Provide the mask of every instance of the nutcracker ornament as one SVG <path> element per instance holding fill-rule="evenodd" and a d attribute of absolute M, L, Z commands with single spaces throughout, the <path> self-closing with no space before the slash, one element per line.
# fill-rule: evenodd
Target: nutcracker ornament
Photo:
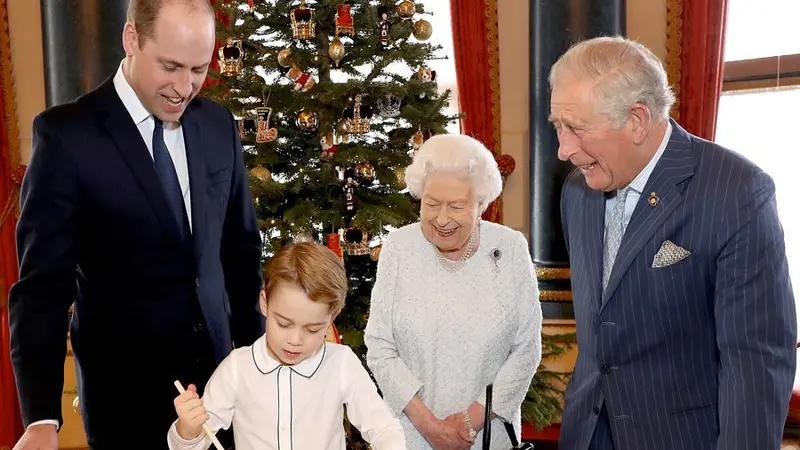
<path fill-rule="evenodd" d="M 355 213 L 356 206 L 355 205 L 355 189 L 357 185 L 355 178 L 354 171 L 351 169 L 347 169 L 344 176 L 345 178 L 344 190 L 345 194 L 345 208 L 347 216 L 352 217 Z"/>
<path fill-rule="evenodd" d="M 378 8 L 379 18 L 378 31 L 379 41 L 382 47 L 387 48 L 391 43 L 389 36 L 391 26 L 391 22 L 389 19 L 389 10 L 386 6 L 382 6 Z"/>
<path fill-rule="evenodd" d="M 353 19 L 351 13 L 351 6 L 347 4 L 340 4 L 337 8 L 335 19 L 336 28 L 335 29 L 335 34 L 348 35 L 354 35 L 354 30 Z"/>

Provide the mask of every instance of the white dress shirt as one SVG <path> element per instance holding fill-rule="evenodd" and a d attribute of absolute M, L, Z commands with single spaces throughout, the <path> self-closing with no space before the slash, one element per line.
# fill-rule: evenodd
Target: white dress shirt
<path fill-rule="evenodd" d="M 113 80 L 116 91 L 139 131 L 152 159 L 153 156 L 152 140 L 155 125 L 152 114 L 146 110 L 133 89 L 124 77 L 123 70 L 124 61 L 119 67 Z M 176 170 L 178 179 L 180 185 L 189 222 L 190 232 L 192 229 L 191 198 L 186 150 L 182 127 L 179 122 L 164 122 L 164 140 Z"/>
<path fill-rule="evenodd" d="M 155 124 L 152 115 L 144 107 L 133 89 L 124 77 L 123 70 L 124 60 L 120 65 L 113 80 L 114 87 L 123 104 L 137 127 L 152 158 L 153 157 L 152 138 Z M 164 140 L 175 167 L 182 192 L 191 232 L 192 228 L 191 199 L 189 183 L 188 166 L 183 133 L 179 122 L 166 122 L 164 126 Z M 48 419 L 34 422 L 28 425 L 30 426 L 45 424 L 59 425 L 57 420 Z"/>
<path fill-rule="evenodd" d="M 269 449 L 292 450 L 344 450 L 346 446 L 343 407 L 347 407 L 348 418 L 375 450 L 406 450 L 403 428 L 398 419 L 393 416 L 358 358 L 348 346 L 326 343 L 313 355 L 294 366 L 283 365 L 268 353 L 265 336 L 261 336 L 252 346 L 236 349 L 221 363 L 208 382 L 202 400 L 210 418 L 206 423 L 213 432 L 234 426 L 235 444 L 237 450 L 264 450 Z M 167 438 L 171 450 L 205 450 L 211 446 L 210 439 L 203 434 L 190 441 L 182 439 L 176 432 L 176 421 L 170 428 Z"/>
<path fill-rule="evenodd" d="M 667 120 L 667 127 L 661 143 L 657 151 L 648 163 L 627 187 L 631 188 L 626 198 L 623 221 L 623 230 L 626 229 L 638 202 L 654 169 L 664 152 L 671 136 L 672 127 L 670 122 Z M 605 226 L 607 228 L 612 216 L 615 196 L 610 196 L 606 199 L 605 210 Z M 617 193 L 620 193 L 618 188 Z"/>

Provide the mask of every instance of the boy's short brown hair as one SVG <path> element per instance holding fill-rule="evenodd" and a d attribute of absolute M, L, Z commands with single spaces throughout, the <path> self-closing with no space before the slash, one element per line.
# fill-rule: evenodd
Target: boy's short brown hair
<path fill-rule="evenodd" d="M 315 242 L 302 242 L 283 247 L 275 253 L 267 265 L 265 272 L 265 296 L 268 303 L 272 291 L 281 284 L 290 284 L 301 288 L 312 301 L 329 305 L 330 311 L 335 317 L 343 309 L 348 288 L 346 274 L 342 260 L 332 250 Z"/>

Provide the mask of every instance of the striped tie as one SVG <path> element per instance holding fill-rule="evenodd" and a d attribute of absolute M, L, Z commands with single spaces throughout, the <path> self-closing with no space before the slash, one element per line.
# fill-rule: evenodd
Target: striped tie
<path fill-rule="evenodd" d="M 618 191 L 616 196 L 611 217 L 609 222 L 606 227 L 604 248 L 603 265 L 603 291 L 605 292 L 612 270 L 614 263 L 625 229 L 624 218 L 626 198 L 630 190 L 630 186 Z"/>

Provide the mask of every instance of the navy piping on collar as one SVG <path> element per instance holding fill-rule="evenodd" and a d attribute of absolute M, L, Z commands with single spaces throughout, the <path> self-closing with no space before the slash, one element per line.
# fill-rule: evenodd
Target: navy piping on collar
<path fill-rule="evenodd" d="M 315 375 L 321 366 L 324 360 L 327 348 L 327 343 L 323 341 L 323 352 L 320 358 L 319 364 L 317 366 L 311 374 L 307 376 L 299 372 L 290 366 L 288 367 L 291 368 L 293 372 L 307 379 L 309 379 Z"/>
<path fill-rule="evenodd" d="M 282 367 L 279 363 L 275 368 L 267 372 L 265 372 L 261 369 L 256 360 L 255 353 L 255 345 L 251 346 L 251 356 L 255 366 L 259 372 L 265 375 L 269 374 Z"/>
<path fill-rule="evenodd" d="M 325 357 L 327 348 L 327 342 L 323 342 L 323 352 L 320 358 L 319 364 L 317 366 L 311 374 L 307 376 L 297 371 L 291 366 L 285 366 L 290 369 L 295 373 L 307 379 L 309 379 L 315 375 L 320 368 Z M 284 366 L 282 364 L 278 363 L 276 367 L 271 370 L 266 372 L 261 369 L 258 364 L 256 360 L 255 354 L 255 350 L 256 346 L 254 344 L 251 348 L 251 356 L 255 366 L 256 366 L 257 370 L 264 375 L 270 374 L 279 368 Z"/>
<path fill-rule="evenodd" d="M 279 378 L 280 370 L 283 366 L 279 365 L 275 368 L 278 369 L 278 376 L 276 381 L 278 394 L 277 397 L 277 416 L 276 435 L 278 446 L 278 450 L 280 450 L 281 439 L 280 428 L 281 413 L 280 404 L 280 380 Z"/>
<path fill-rule="evenodd" d="M 289 377 L 290 399 L 290 428 L 290 441 L 291 449 L 293 450 L 294 437 L 293 434 L 293 378 L 291 375 L 296 372 L 292 370 Z"/>

